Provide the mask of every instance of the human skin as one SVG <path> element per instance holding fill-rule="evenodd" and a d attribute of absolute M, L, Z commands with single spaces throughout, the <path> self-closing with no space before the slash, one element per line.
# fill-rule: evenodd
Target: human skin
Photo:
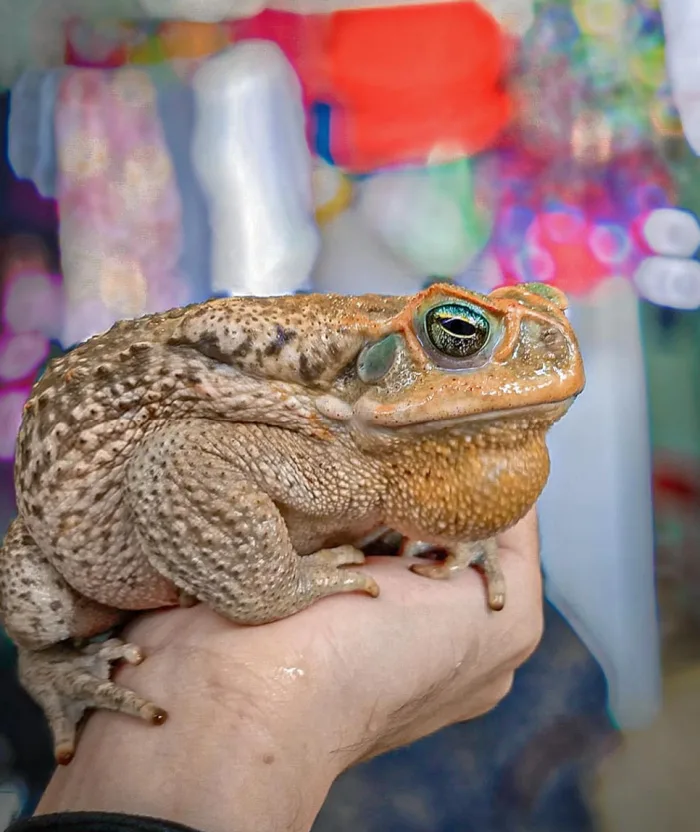
<path fill-rule="evenodd" d="M 337 775 L 357 763 L 493 709 L 510 690 L 514 672 L 538 645 L 544 624 L 536 515 L 534 511 L 499 539 L 500 556 L 510 594 L 503 611 L 488 610 L 479 574 L 467 569 L 444 581 L 420 581 L 400 558 L 372 558 L 367 567 L 383 588 L 379 600 L 353 595 L 331 597 L 292 617 L 261 627 L 236 627 L 202 606 L 144 615 L 129 627 L 128 638 L 143 646 L 148 658 L 141 666 L 119 668 L 117 680 L 166 705 L 171 717 L 161 729 L 104 710 L 89 717 L 74 763 L 55 774 L 36 812 L 105 811 L 141 814 L 176 821 L 206 832 L 308 832 Z"/>

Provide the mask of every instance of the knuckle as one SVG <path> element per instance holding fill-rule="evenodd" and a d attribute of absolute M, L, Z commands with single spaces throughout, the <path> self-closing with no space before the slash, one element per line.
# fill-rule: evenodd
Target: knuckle
<path fill-rule="evenodd" d="M 502 675 L 493 685 L 491 691 L 492 707 L 495 707 L 508 696 L 512 689 L 514 681 L 514 672 L 509 672 Z"/>
<path fill-rule="evenodd" d="M 515 667 L 519 666 L 529 659 L 536 650 L 540 643 L 544 632 L 544 611 L 542 605 L 540 604 L 529 612 L 519 631 L 520 640 L 515 653 Z"/>
<path fill-rule="evenodd" d="M 532 625 L 526 645 L 524 653 L 523 661 L 527 660 L 537 649 L 542 639 L 544 631 L 544 616 L 540 613 L 536 618 Z"/>
<path fill-rule="evenodd" d="M 514 671 L 501 672 L 497 677 L 486 686 L 481 689 L 480 694 L 477 699 L 471 702 L 468 713 L 461 713 L 459 717 L 460 721 L 465 721 L 485 715 L 493 710 L 508 696 L 512 689 L 514 681 Z M 463 710 L 463 703 L 460 704 Z"/>

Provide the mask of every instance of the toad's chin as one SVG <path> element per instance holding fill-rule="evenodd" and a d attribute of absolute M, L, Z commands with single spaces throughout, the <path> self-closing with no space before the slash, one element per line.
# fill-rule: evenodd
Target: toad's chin
<path fill-rule="evenodd" d="M 574 395 L 557 401 L 475 412 L 459 413 L 441 418 L 433 418 L 402 422 L 398 418 L 394 421 L 374 419 L 371 413 L 356 414 L 356 421 L 361 422 L 365 428 L 406 433 L 425 433 L 451 429 L 477 432 L 490 425 L 504 425 L 516 422 L 523 429 L 546 429 L 565 415 L 577 397 Z"/>

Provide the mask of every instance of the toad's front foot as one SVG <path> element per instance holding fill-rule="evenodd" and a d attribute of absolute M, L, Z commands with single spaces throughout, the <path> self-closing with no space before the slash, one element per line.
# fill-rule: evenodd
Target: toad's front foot
<path fill-rule="evenodd" d="M 470 566 L 479 570 L 483 575 L 486 583 L 488 604 L 491 610 L 498 611 L 504 608 L 506 591 L 505 578 L 498 557 L 498 547 L 494 539 L 484 541 L 457 545 L 449 550 L 446 558 L 441 561 L 433 561 L 412 565 L 411 570 L 417 574 L 433 579 L 446 579 L 454 571 L 466 568 Z M 431 544 L 415 541 L 409 541 L 404 545 L 401 554 L 408 557 L 415 557 L 437 548 Z"/>
<path fill-rule="evenodd" d="M 55 757 L 59 764 L 66 765 L 72 761 L 75 751 L 77 727 L 87 709 L 107 709 L 135 716 L 157 725 L 161 724 L 168 718 L 165 711 L 127 689 L 110 682 L 111 668 L 114 663 L 121 661 L 136 665 L 143 661 L 143 654 L 137 646 L 113 638 L 101 644 L 92 644 L 81 650 L 62 644 L 39 651 L 19 650 L 19 674 L 22 684 L 45 713 L 54 738 Z"/>
<path fill-rule="evenodd" d="M 365 556 L 358 548 L 348 545 L 327 549 L 323 549 L 301 558 L 301 565 L 304 572 L 304 585 L 311 594 L 317 597 L 334 594 L 359 591 L 376 598 L 380 593 L 379 587 L 372 577 L 364 573 L 343 568 L 350 565 L 361 565 L 365 563 Z"/>

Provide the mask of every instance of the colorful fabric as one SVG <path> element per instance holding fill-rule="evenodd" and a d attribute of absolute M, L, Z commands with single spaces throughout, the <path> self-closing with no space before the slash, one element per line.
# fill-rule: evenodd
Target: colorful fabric
<path fill-rule="evenodd" d="M 65 73 L 59 86 L 55 117 L 58 161 L 57 199 L 60 206 L 60 241 L 66 293 L 66 319 L 61 342 L 69 346 L 105 329 L 119 319 L 162 310 L 188 302 L 187 283 L 178 266 L 182 245 L 182 207 L 170 155 L 162 130 L 155 87 L 147 73 L 130 67 L 111 71 L 78 69 Z"/>

